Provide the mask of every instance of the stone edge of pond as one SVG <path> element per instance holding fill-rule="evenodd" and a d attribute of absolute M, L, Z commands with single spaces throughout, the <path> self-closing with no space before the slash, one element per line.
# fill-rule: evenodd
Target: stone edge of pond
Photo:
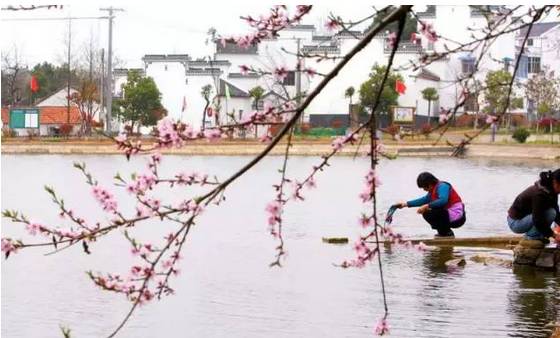
<path fill-rule="evenodd" d="M 560 160 L 560 146 L 532 147 L 475 144 L 467 148 L 466 157 L 478 157 L 501 158 L 555 160 Z M 121 154 L 113 144 L 7 144 L 3 143 L 1 149 L 3 154 L 9 154 Z M 180 149 L 163 149 L 164 154 L 189 155 L 232 156 L 245 156 L 256 155 L 264 148 L 265 144 L 196 144 L 188 145 Z M 388 153 L 404 157 L 414 156 L 419 157 L 450 157 L 452 148 L 444 146 L 416 145 L 387 145 L 386 148 Z M 330 144 L 315 144 L 295 143 L 291 149 L 291 155 L 298 156 L 319 156 L 329 153 L 332 149 Z M 344 156 L 354 156 L 357 150 L 359 155 L 364 154 L 368 151 L 363 147 L 359 149 L 354 145 L 343 149 L 339 155 Z M 281 155 L 285 152 L 281 145 L 271 151 L 270 155 Z"/>

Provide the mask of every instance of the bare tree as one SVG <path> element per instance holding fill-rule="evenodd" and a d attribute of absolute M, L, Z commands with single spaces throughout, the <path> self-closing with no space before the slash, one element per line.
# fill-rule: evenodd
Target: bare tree
<path fill-rule="evenodd" d="M 2 105 L 6 105 L 15 106 L 24 103 L 26 99 L 28 91 L 27 85 L 29 78 L 28 66 L 22 60 L 21 52 L 15 44 L 10 51 L 2 54 Z"/>

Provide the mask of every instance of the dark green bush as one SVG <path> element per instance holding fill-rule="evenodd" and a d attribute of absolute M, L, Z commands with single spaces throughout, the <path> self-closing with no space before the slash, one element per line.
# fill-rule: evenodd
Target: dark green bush
<path fill-rule="evenodd" d="M 512 136 L 512 138 L 519 142 L 520 143 L 525 143 L 526 139 L 530 136 L 530 132 L 527 129 L 523 128 L 517 128 L 514 132 Z"/>

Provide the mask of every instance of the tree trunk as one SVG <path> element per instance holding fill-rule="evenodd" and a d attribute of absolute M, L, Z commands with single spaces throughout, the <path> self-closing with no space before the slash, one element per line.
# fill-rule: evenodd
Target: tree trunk
<path fill-rule="evenodd" d="M 206 104 L 204 109 L 203 112 L 202 124 L 201 129 L 203 132 L 205 129 L 205 125 L 207 110 L 209 106 L 209 101 L 206 101 Z"/>
<path fill-rule="evenodd" d="M 431 126 L 431 117 L 430 119 L 431 115 L 430 117 L 431 113 L 431 100 L 428 100 L 428 122 Z"/>

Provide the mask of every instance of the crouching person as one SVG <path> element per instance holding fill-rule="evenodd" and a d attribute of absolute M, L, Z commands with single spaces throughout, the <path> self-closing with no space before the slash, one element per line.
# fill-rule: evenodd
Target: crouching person
<path fill-rule="evenodd" d="M 560 242 L 560 233 L 554 233 L 553 228 L 553 222 L 560 225 L 560 215 L 558 203 L 558 194 L 560 194 L 560 168 L 554 171 L 540 172 L 540 179 L 534 184 L 526 189 L 518 195 L 511 206 L 508 211 L 507 222 L 511 230 L 515 233 L 524 234 L 526 239 L 533 240 L 539 240 L 547 244 L 549 243 L 549 237 L 554 237 L 557 242 Z"/>
<path fill-rule="evenodd" d="M 431 226 L 431 228 L 437 231 L 436 238 L 447 237 L 455 237 L 452 228 L 460 228 L 466 221 L 465 207 L 460 197 L 450 183 L 438 180 L 435 176 L 428 172 L 424 172 L 418 175 L 417 182 L 418 187 L 428 192 L 425 196 L 406 202 L 397 203 L 396 206 L 400 208 L 409 207 L 419 207 L 417 211 Z"/>

